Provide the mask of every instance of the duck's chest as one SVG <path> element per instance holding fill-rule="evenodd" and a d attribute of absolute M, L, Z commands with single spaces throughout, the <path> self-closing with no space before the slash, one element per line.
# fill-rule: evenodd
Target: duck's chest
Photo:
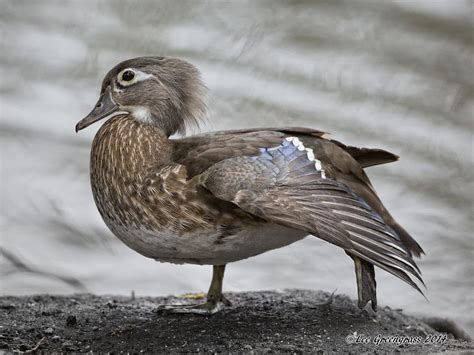
<path fill-rule="evenodd" d="M 170 143 L 166 137 L 150 128 L 144 128 L 132 120 L 122 118 L 108 121 L 98 132 L 92 145 L 90 169 L 91 186 L 95 202 L 105 222 L 114 233 L 124 235 L 123 230 L 152 230 L 169 233 L 181 234 L 200 225 L 206 227 L 214 212 L 203 201 L 194 190 L 187 178 L 186 170 L 183 166 L 172 163 Z"/>
<path fill-rule="evenodd" d="M 153 134 L 148 128 L 143 128 L 131 119 L 120 117 L 109 120 L 100 128 L 95 137 L 91 148 L 90 171 L 91 188 L 97 208 L 108 226 L 119 226 L 123 227 L 143 224 L 147 219 L 147 210 L 142 200 L 142 188 L 143 182 L 155 164 L 166 164 L 166 139 L 160 139 L 160 135 Z M 155 147 L 164 146 L 163 153 Z"/>

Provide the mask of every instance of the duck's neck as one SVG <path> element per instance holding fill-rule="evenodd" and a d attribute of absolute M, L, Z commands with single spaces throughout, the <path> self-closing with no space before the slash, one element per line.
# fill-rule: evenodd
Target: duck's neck
<path fill-rule="evenodd" d="M 156 171 L 167 165 L 171 162 L 172 144 L 164 132 L 155 126 L 139 122 L 131 117 L 122 117 L 114 117 L 108 121 L 100 128 L 95 137 L 93 142 L 91 154 L 91 178 L 96 179 L 102 177 L 104 183 L 119 183 L 136 181 L 145 177 L 144 175 L 152 169 Z"/>

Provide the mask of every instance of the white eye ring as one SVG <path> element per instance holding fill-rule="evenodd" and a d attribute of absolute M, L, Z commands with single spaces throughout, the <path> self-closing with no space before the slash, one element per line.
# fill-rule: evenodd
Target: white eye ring
<path fill-rule="evenodd" d="M 130 68 L 126 68 L 121 71 L 117 76 L 117 80 L 120 85 L 124 87 L 126 87 L 134 84 L 140 81 L 146 80 L 153 77 L 153 75 L 145 73 L 135 69 Z"/>

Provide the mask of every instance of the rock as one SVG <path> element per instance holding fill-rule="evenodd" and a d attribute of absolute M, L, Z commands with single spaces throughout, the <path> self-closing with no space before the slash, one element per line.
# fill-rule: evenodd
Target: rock
<path fill-rule="evenodd" d="M 117 302 L 118 301 L 114 300 L 113 301 L 109 301 L 105 304 L 111 309 L 113 309 L 118 307 Z"/>
<path fill-rule="evenodd" d="M 49 335 L 53 334 L 54 331 L 53 328 L 49 327 L 44 330 L 44 334 Z"/>
<path fill-rule="evenodd" d="M 75 315 L 69 315 L 66 320 L 66 325 L 71 327 L 76 325 L 77 321 L 77 319 Z"/>
<path fill-rule="evenodd" d="M 67 341 L 62 343 L 62 348 L 67 351 L 77 351 L 78 348 L 76 347 L 72 341 Z"/>
<path fill-rule="evenodd" d="M 0 304 L 0 309 L 9 310 L 14 310 L 16 307 L 12 304 Z"/>
<path fill-rule="evenodd" d="M 302 353 L 303 351 L 297 347 L 293 345 L 280 345 L 276 347 L 278 348 L 277 349 L 282 351 L 294 353 Z"/>
<path fill-rule="evenodd" d="M 458 326 L 454 321 L 447 319 L 436 317 L 429 317 L 422 320 L 434 329 L 439 332 L 452 334 L 455 338 L 468 341 L 472 341 L 471 336 Z"/>
<path fill-rule="evenodd" d="M 24 352 L 28 350 L 28 346 L 24 345 L 26 344 L 21 344 L 18 349 L 22 352 Z"/>

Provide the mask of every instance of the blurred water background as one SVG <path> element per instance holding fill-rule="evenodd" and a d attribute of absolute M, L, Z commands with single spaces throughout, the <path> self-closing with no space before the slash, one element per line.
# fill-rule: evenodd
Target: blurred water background
<path fill-rule="evenodd" d="M 473 1 L 453 0 L 412 1 L 242 1 L 226 2 L 182 1 L 41 1 L 1 0 L 1 79 L 1 199 L 0 226 L 2 255 L 0 268 L 1 294 L 66 293 L 88 291 L 100 294 L 162 295 L 206 291 L 211 275 L 211 267 L 166 265 L 145 258 L 124 246 L 107 230 L 93 203 L 88 177 L 89 149 L 98 124 L 76 135 L 73 127 L 95 104 L 103 75 L 120 60 L 143 55 L 163 55 L 183 57 L 199 67 L 209 88 L 209 121 L 203 131 L 262 126 L 305 126 L 331 132 L 335 138 L 352 145 L 384 148 L 402 156 L 399 162 L 369 169 L 369 175 L 389 210 L 421 244 L 427 253 L 419 263 L 428 287 L 429 302 L 399 280 L 377 269 L 379 303 L 417 314 L 450 317 L 473 333 L 473 256 L 473 112 L 474 108 L 473 47 Z M 228 266 L 224 291 L 300 288 L 335 290 L 356 297 L 356 287 L 352 261 L 341 250 L 313 237 L 287 247 Z"/>

